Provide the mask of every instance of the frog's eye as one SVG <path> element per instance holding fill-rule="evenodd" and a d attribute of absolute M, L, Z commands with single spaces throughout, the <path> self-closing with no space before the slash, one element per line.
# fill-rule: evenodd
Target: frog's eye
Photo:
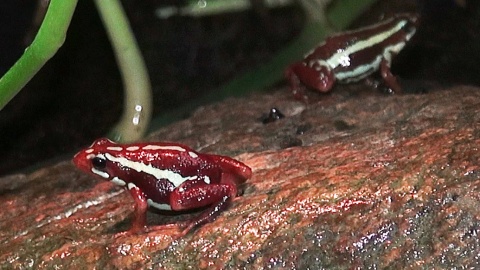
<path fill-rule="evenodd" d="M 106 166 L 106 159 L 101 157 L 98 157 L 98 156 L 91 159 L 91 162 L 94 168 L 100 170 L 105 168 Z"/>

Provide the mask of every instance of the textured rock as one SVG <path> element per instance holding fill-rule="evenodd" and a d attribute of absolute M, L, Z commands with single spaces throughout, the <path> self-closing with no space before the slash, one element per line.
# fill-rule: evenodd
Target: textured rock
<path fill-rule="evenodd" d="M 177 228 L 140 235 L 114 237 L 115 233 L 128 228 L 133 208 L 133 200 L 111 184 L 92 178 L 77 171 L 69 161 L 25 175 L 15 175 L 0 179 L 0 206 L 5 210 L 0 213 L 0 259 L 6 268 L 55 268 L 72 269 L 78 266 L 136 268 L 193 269 L 259 269 L 263 268 L 294 269 L 316 269 L 335 266 L 339 268 L 450 268 L 461 265 L 471 269 L 480 267 L 479 217 L 480 178 L 479 163 L 480 123 L 480 89 L 468 87 L 441 90 L 422 95 L 385 96 L 358 85 L 336 87 L 334 92 L 328 95 L 309 94 L 315 101 L 308 105 L 293 101 L 287 90 L 238 100 L 233 99 L 197 110 L 192 117 L 157 131 L 148 140 L 175 141 L 185 143 L 201 151 L 235 156 L 254 169 L 254 176 L 244 184 L 244 194 L 213 222 L 199 227 L 186 236 L 179 238 Z M 149 212 L 149 224 L 171 223 L 198 214 L 194 212 L 182 215 L 163 215 Z M 262 124 L 261 117 L 272 107 L 278 107 L 287 117 L 268 124 Z"/>

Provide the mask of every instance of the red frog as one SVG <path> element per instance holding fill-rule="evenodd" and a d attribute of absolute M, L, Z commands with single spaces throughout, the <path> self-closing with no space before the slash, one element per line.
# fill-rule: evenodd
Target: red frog
<path fill-rule="evenodd" d="M 380 69 L 380 73 L 389 88 L 395 92 L 401 92 L 401 88 L 390 69 L 392 58 L 402 50 L 415 33 L 418 23 L 418 16 L 411 14 L 399 14 L 391 18 L 370 26 L 356 30 L 339 33 L 328 38 L 316 48 L 306 55 L 304 59 L 291 65 L 286 69 L 285 74 L 295 98 L 306 100 L 305 88 L 302 84 L 321 92 L 329 92 L 336 81 L 343 83 L 355 82 L 365 78 Z"/>
<path fill-rule="evenodd" d="M 128 190 L 135 202 L 135 216 L 130 232 L 139 232 L 146 228 L 146 213 L 148 206 L 161 210 L 176 211 L 186 210 L 208 206 L 211 206 L 196 218 L 185 224 L 182 234 L 188 233 L 193 227 L 210 221 L 218 215 L 237 194 L 237 186 L 253 175 L 251 169 L 240 161 L 224 156 L 199 153 L 184 145 L 175 143 L 151 143 L 117 144 L 105 138 L 97 140 L 89 147 L 81 151 L 74 156 L 73 162 L 77 167 L 86 172 L 116 184 Z"/>

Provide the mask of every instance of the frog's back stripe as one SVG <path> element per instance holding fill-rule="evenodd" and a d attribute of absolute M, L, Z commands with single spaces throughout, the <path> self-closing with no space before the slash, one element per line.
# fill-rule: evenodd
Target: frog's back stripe
<path fill-rule="evenodd" d="M 380 66 L 381 61 L 385 60 L 389 66 L 392 60 L 393 56 L 402 50 L 406 43 L 401 41 L 401 43 L 397 43 L 387 47 L 378 49 L 384 51 L 380 53 L 376 53 L 374 48 L 369 49 L 370 54 L 365 54 L 365 52 L 358 52 L 363 54 L 359 57 L 355 57 L 355 55 L 350 56 L 352 60 L 363 61 L 369 64 L 359 64 L 356 68 L 352 70 L 349 68 L 344 68 L 341 66 L 336 69 L 341 71 L 335 71 L 336 77 L 341 83 L 346 83 L 355 82 L 365 78 L 371 74 L 375 72 L 375 67 Z"/>
<path fill-rule="evenodd" d="M 106 148 L 107 150 L 114 151 L 122 151 L 124 150 L 123 147 L 117 146 L 110 146 Z"/>
<path fill-rule="evenodd" d="M 358 81 L 363 79 L 377 70 L 382 60 L 385 60 L 389 66 L 394 55 L 400 52 L 416 32 L 415 22 L 417 18 L 407 15 L 400 15 L 374 25 L 356 30 L 346 32 L 330 37 L 319 47 L 311 51 L 305 58 L 306 65 L 313 68 L 319 72 L 323 66 L 333 71 L 337 80 L 344 83 Z"/>
<path fill-rule="evenodd" d="M 343 52 L 336 54 L 324 61 L 333 69 L 337 79 L 344 82 L 357 81 L 364 78 L 375 71 L 383 59 L 390 65 L 393 55 L 398 54 L 404 47 L 406 43 L 415 33 L 415 28 L 411 27 L 405 30 L 410 22 L 406 19 L 402 19 L 395 23 L 391 28 L 363 40 L 361 39 L 347 47 Z M 352 66 L 357 68 L 352 70 Z"/>
<path fill-rule="evenodd" d="M 182 152 L 188 152 L 189 155 L 193 158 L 197 158 L 198 156 L 196 153 L 190 150 L 184 148 L 180 146 L 174 145 L 147 145 L 142 147 L 142 150 L 154 150 L 152 151 L 161 150 L 166 150 Z M 139 149 L 137 146 L 131 146 L 126 149 L 129 151 L 135 151 Z"/>
<path fill-rule="evenodd" d="M 184 147 L 169 145 L 147 145 L 142 147 L 143 150 L 170 150 L 184 152 L 187 150 L 183 148 Z"/>
<path fill-rule="evenodd" d="M 191 176 L 187 176 L 185 177 L 178 173 L 167 169 L 160 169 L 137 161 L 133 161 L 123 157 L 116 157 L 108 153 L 105 153 L 105 158 L 110 161 L 115 162 L 119 164 L 124 167 L 129 168 L 138 172 L 142 172 L 151 175 L 157 179 L 166 179 L 172 183 L 175 187 L 179 187 L 183 182 L 190 180 L 195 180 L 199 177 L 197 175 Z"/>

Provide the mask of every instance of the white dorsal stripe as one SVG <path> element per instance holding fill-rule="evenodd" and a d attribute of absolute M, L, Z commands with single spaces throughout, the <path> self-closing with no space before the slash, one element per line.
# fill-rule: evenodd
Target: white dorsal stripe
<path fill-rule="evenodd" d="M 139 149 L 139 147 L 137 146 L 129 146 L 131 147 L 127 147 L 126 150 L 129 151 L 135 151 Z"/>
<path fill-rule="evenodd" d="M 366 77 L 378 69 L 383 58 L 389 63 L 390 63 L 392 59 L 392 54 L 397 53 L 405 46 L 405 42 L 402 42 L 385 48 L 383 54 L 376 57 L 373 62 L 363 65 L 359 66 L 353 70 L 349 71 L 341 72 L 337 72 L 335 75 L 336 78 L 343 83 L 347 83 L 351 82 L 358 81 Z"/>
<path fill-rule="evenodd" d="M 122 151 L 123 149 L 122 147 L 118 146 L 111 146 L 106 148 L 108 149 L 106 150 L 115 151 Z"/>
<path fill-rule="evenodd" d="M 188 153 L 192 158 L 196 158 L 199 156 L 197 154 L 191 151 L 189 151 Z"/>
<path fill-rule="evenodd" d="M 157 203 L 150 199 L 147 199 L 147 204 L 150 206 L 160 210 L 172 210 L 171 206 L 169 204 Z"/>
<path fill-rule="evenodd" d="M 116 157 L 106 152 L 105 156 L 108 160 L 119 163 L 120 165 L 134 170 L 138 172 L 143 172 L 149 174 L 153 176 L 157 179 L 166 179 L 170 181 L 176 188 L 186 181 L 190 180 L 194 180 L 198 178 L 198 176 L 190 176 L 184 177 L 180 174 L 169 170 L 164 170 L 139 162 L 129 160 L 123 157 Z"/>
<path fill-rule="evenodd" d="M 170 150 L 179 151 L 183 152 L 187 150 L 179 146 L 175 146 L 173 145 L 169 146 L 153 145 L 147 145 L 142 148 L 144 150 Z"/>
<path fill-rule="evenodd" d="M 326 60 L 331 69 L 333 69 L 342 64 L 342 60 L 346 55 L 347 57 L 351 54 L 361 51 L 366 48 L 382 42 L 383 41 L 400 30 L 407 22 L 406 20 L 402 20 L 393 27 L 387 31 L 374 35 L 369 38 L 365 40 L 361 40 L 356 43 L 352 45 L 347 47 L 343 52 L 333 54 L 333 56 Z"/>

